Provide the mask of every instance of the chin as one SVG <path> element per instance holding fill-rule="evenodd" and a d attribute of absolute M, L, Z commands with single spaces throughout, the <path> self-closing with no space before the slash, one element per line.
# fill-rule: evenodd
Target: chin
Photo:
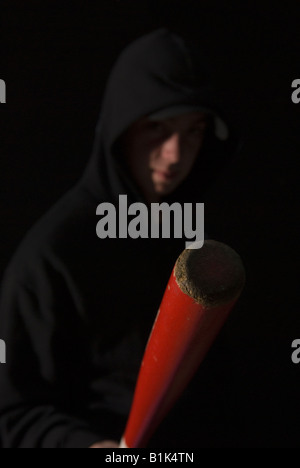
<path fill-rule="evenodd" d="M 170 195 L 171 194 L 175 191 L 177 186 L 168 186 L 170 187 L 162 186 L 157 186 L 155 189 L 156 196 L 157 195 L 161 196 L 161 197 Z"/>

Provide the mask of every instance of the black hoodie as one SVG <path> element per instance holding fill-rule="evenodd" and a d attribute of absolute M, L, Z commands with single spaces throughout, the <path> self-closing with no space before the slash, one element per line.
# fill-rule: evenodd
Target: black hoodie
<path fill-rule="evenodd" d="M 25 238 L 8 267 L 3 281 L 0 308 L 0 336 L 7 344 L 7 364 L 0 365 L 0 434 L 2 446 L 6 448 L 84 448 L 103 439 L 120 439 L 130 407 L 137 375 L 149 333 L 174 264 L 184 247 L 185 240 L 139 240 L 114 239 L 100 240 L 96 235 L 96 208 L 102 202 L 117 203 L 119 194 L 128 194 L 129 202 L 144 201 L 122 161 L 119 143 L 121 135 L 139 118 L 176 105 L 199 105 L 216 112 L 213 90 L 208 86 L 205 72 L 195 67 L 192 56 L 181 39 L 165 30 L 159 30 L 137 41 L 122 54 L 112 72 L 105 94 L 92 157 L 87 169 L 79 183 L 43 217 Z M 215 124 L 213 119 L 204 146 L 190 178 L 170 197 L 177 201 L 202 202 L 204 192 L 216 175 L 228 161 L 232 151 L 231 139 L 223 141 L 215 137 Z M 173 435 L 172 445 L 182 442 L 182 434 L 175 440 Z M 167 436 L 162 443 L 169 446 Z"/>

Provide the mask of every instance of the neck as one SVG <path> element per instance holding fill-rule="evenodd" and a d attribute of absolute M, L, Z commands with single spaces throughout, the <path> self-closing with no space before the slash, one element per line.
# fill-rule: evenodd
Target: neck
<path fill-rule="evenodd" d="M 144 193 L 144 196 L 146 201 L 148 205 L 150 205 L 154 203 L 160 203 L 162 199 L 162 197 L 157 194 L 149 193 Z"/>

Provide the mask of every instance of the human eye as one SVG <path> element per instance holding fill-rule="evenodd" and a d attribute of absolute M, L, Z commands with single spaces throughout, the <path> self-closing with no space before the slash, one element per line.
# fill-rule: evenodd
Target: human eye
<path fill-rule="evenodd" d="M 165 130 L 164 125 L 160 122 L 149 122 L 148 126 L 148 130 L 154 133 L 161 133 Z"/>
<path fill-rule="evenodd" d="M 190 127 L 188 130 L 188 134 L 191 136 L 201 136 L 204 134 L 206 127 L 206 122 L 204 121 L 200 121 L 190 126 Z"/>
<path fill-rule="evenodd" d="M 143 131 L 146 137 L 154 139 L 157 140 L 163 139 L 166 135 L 167 134 L 167 130 L 164 124 L 160 122 L 156 121 L 150 122 L 152 121 L 148 121 L 145 126 Z"/>

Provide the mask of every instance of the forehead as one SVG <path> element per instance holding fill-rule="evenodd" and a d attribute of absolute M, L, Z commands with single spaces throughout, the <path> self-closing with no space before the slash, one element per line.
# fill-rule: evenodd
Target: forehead
<path fill-rule="evenodd" d="M 178 131 L 183 132 L 193 126 L 197 125 L 206 124 L 208 118 L 208 114 L 201 112 L 190 112 L 173 117 L 164 119 L 156 119 L 150 118 L 146 116 L 136 121 L 135 123 L 131 125 L 124 135 L 128 139 L 130 139 L 144 133 L 144 132 L 148 133 L 149 129 L 153 129 L 153 125 L 159 124 L 167 131 Z"/>
<path fill-rule="evenodd" d="M 177 126 L 181 126 L 188 125 L 200 122 L 206 121 L 208 115 L 203 112 L 189 112 L 191 113 L 187 113 L 181 114 L 176 116 L 163 119 L 145 119 L 147 120 L 151 120 L 152 122 L 156 122 L 165 123 L 166 125 Z"/>
<path fill-rule="evenodd" d="M 144 117 L 135 122 L 131 127 L 131 130 L 142 130 L 143 128 L 147 128 L 156 124 L 160 124 L 167 129 L 172 130 L 184 130 L 192 126 L 206 122 L 209 116 L 203 112 L 191 112 L 168 118 L 162 119 L 157 119 L 146 117 Z"/>

